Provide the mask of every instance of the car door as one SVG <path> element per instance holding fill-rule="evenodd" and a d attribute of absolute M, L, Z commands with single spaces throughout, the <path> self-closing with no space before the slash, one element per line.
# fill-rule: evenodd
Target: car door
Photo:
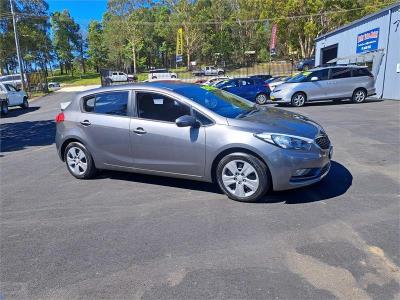
<path fill-rule="evenodd" d="M 329 88 L 329 85 L 327 84 L 329 77 L 329 69 L 325 68 L 327 69 L 323 69 L 311 72 L 309 70 L 303 73 L 310 73 L 306 78 L 305 82 L 301 83 L 301 89 L 306 92 L 308 101 L 319 100 L 325 99 L 327 96 L 326 92 Z M 315 78 L 317 80 L 311 80 Z"/>
<path fill-rule="evenodd" d="M 257 93 L 257 89 L 255 85 L 254 84 L 254 80 L 252 79 L 244 78 L 239 80 L 240 87 L 238 95 L 246 99 L 254 101 L 255 97 Z"/>
<path fill-rule="evenodd" d="M 93 155 L 97 163 L 108 165 L 131 167 L 132 161 L 129 137 L 130 133 L 129 129 L 130 123 L 130 91 L 123 90 L 121 91 L 109 91 L 95 94 L 85 97 L 81 101 L 81 107 L 82 113 L 77 115 L 77 121 L 80 129 L 85 137 L 85 141 L 90 151 Z"/>
<path fill-rule="evenodd" d="M 23 97 L 16 89 L 13 85 L 9 84 L 4 84 L 5 87 L 7 91 L 7 96 L 9 101 L 9 105 L 12 106 L 21 105 L 23 102 Z"/>
<path fill-rule="evenodd" d="M 328 82 L 329 88 L 327 92 L 326 98 L 329 99 L 342 98 L 351 97 L 353 90 L 353 83 L 351 80 L 351 69 L 346 67 L 331 68 L 330 75 Z"/>
<path fill-rule="evenodd" d="M 138 91 L 136 94 L 136 117 L 131 119 L 131 133 L 130 137 L 133 161 L 133 167 L 138 169 L 162 173 L 172 173 L 200 177 L 204 176 L 205 156 L 205 131 L 204 127 L 195 128 L 191 127 L 179 127 L 175 124 L 175 120 L 181 116 L 191 114 L 191 108 L 180 101 L 161 93 Z"/>

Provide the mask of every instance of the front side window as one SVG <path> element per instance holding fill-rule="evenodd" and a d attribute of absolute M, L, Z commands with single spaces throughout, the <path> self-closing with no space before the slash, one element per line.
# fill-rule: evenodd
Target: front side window
<path fill-rule="evenodd" d="M 177 118 L 186 115 L 190 115 L 190 107 L 182 103 L 162 94 L 146 92 L 138 92 L 136 95 L 137 111 L 139 119 L 140 118 L 168 122 L 175 122 Z"/>
<path fill-rule="evenodd" d="M 214 123 L 213 121 L 201 113 L 196 110 L 193 110 L 193 115 L 201 124 L 202 125 L 210 125 Z"/>
<path fill-rule="evenodd" d="M 315 71 L 310 74 L 309 79 L 310 81 L 312 77 L 317 77 L 319 81 L 320 80 L 327 80 L 329 77 L 329 69 L 323 69 L 321 70 Z"/>
<path fill-rule="evenodd" d="M 9 91 L 15 92 L 16 91 L 15 87 L 9 84 L 5 84 L 5 88 Z"/>
<path fill-rule="evenodd" d="M 121 116 L 127 116 L 127 112 L 129 95 L 129 91 L 115 91 L 111 92 L 107 92 L 90 96 L 84 99 L 83 104 L 83 108 L 85 112 L 92 112 L 102 114 Z"/>
<path fill-rule="evenodd" d="M 351 77 L 351 70 L 348 68 L 332 68 L 331 71 L 331 79 L 340 79 L 347 78 Z"/>

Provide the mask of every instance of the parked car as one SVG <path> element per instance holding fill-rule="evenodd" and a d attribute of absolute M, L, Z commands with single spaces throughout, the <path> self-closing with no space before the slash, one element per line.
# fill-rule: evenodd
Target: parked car
<path fill-rule="evenodd" d="M 220 82 L 227 80 L 231 79 L 229 78 L 231 77 L 222 76 L 220 77 L 215 77 L 208 80 L 203 83 L 205 85 L 207 85 L 214 86 Z"/>
<path fill-rule="evenodd" d="M 234 79 L 226 80 L 216 85 L 217 88 L 224 90 L 244 98 L 262 105 L 266 103 L 270 96 L 270 90 L 268 86 L 262 79 L 254 78 L 236 78 Z"/>
<path fill-rule="evenodd" d="M 315 67 L 315 59 L 313 56 L 312 58 L 308 58 L 301 60 L 297 63 L 296 68 L 299 71 L 306 71 Z"/>
<path fill-rule="evenodd" d="M 166 69 L 153 69 L 149 71 L 148 78 L 149 80 L 156 79 L 175 79 L 178 77 L 176 73 L 172 72 L 170 72 Z"/>
<path fill-rule="evenodd" d="M 0 82 L 4 83 L 5 84 L 10 84 L 15 87 L 17 88 L 21 88 L 22 87 L 22 83 L 21 76 L 20 74 L 15 74 L 11 75 L 8 75 L 0 76 Z M 26 82 L 26 77 L 24 74 L 24 76 Z"/>
<path fill-rule="evenodd" d="M 127 82 L 128 80 L 128 75 L 126 73 L 118 71 L 112 71 L 108 77 L 111 82 Z"/>
<path fill-rule="evenodd" d="M 367 67 L 349 66 L 332 66 L 334 67 L 318 68 L 300 73 L 274 89 L 271 95 L 271 100 L 281 103 L 289 103 L 293 106 L 302 106 L 309 101 L 350 99 L 357 104 L 363 102 L 367 97 L 375 94 L 375 81 L 373 76 Z"/>
<path fill-rule="evenodd" d="M 267 82 L 270 89 L 272 91 L 278 86 L 287 81 L 292 77 L 289 76 L 280 76 L 269 82 Z"/>
<path fill-rule="evenodd" d="M 18 88 L 14 87 L 12 84 L 8 83 L 4 83 L 0 82 L 0 96 L 1 104 L 0 102 L 1 107 L 0 109 L 1 115 L 6 115 L 8 114 L 8 110 L 10 106 L 20 106 L 25 109 L 29 107 L 28 97 L 26 93 Z"/>
<path fill-rule="evenodd" d="M 194 71 L 191 73 L 195 76 L 213 76 L 218 75 L 220 76 L 225 74 L 225 70 L 221 68 L 219 68 L 212 66 L 208 66 L 204 67 L 199 70 Z"/>
<path fill-rule="evenodd" d="M 261 74 L 257 75 L 253 75 L 249 77 L 252 78 L 258 78 L 264 80 L 264 82 L 265 82 L 273 77 L 271 76 L 273 75 L 265 74 Z"/>
<path fill-rule="evenodd" d="M 321 126 L 304 116 L 275 108 L 260 107 L 249 101 L 225 91 L 213 87 L 177 82 L 153 82 L 143 84 L 107 87 L 88 91 L 78 94 L 72 102 L 62 104 L 63 110 L 56 116 L 56 145 L 59 157 L 64 161 L 69 172 L 76 178 L 85 179 L 94 177 L 97 169 L 109 169 L 190 179 L 218 183 L 220 187 L 231 199 L 248 202 L 259 200 L 269 190 L 285 190 L 309 185 L 318 182 L 329 172 L 332 146 L 327 135 Z"/>
<path fill-rule="evenodd" d="M 48 85 L 48 89 L 51 90 L 57 90 L 61 88 L 60 83 L 56 82 L 49 82 Z"/>

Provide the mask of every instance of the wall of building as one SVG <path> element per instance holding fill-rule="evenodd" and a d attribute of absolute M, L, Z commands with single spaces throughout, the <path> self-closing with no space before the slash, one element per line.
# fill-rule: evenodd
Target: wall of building
<path fill-rule="evenodd" d="M 398 8 L 393 10 L 392 13 L 390 25 L 390 34 L 388 43 L 388 47 L 387 56 L 383 58 L 386 59 L 386 65 L 385 63 L 386 70 L 384 78 L 384 85 L 383 98 L 400 100 L 400 72 L 397 72 L 397 68 L 400 68 L 400 8 Z"/>
<path fill-rule="evenodd" d="M 362 33 L 379 27 L 379 32 L 378 49 L 383 49 L 385 55 L 380 66 L 376 79 L 376 86 L 377 97 L 382 97 L 400 100 L 400 92 L 393 90 L 400 86 L 398 79 L 400 74 L 396 73 L 396 65 L 399 61 L 400 51 L 399 38 L 400 26 L 395 33 L 396 24 L 393 24 L 396 18 L 399 19 L 399 7 L 392 8 L 392 17 L 390 14 L 390 10 L 384 11 L 368 19 L 356 23 L 351 26 L 328 35 L 317 40 L 316 45 L 316 65 L 320 64 L 321 60 L 321 49 L 338 44 L 338 51 L 337 58 L 357 55 L 357 36 Z M 385 66 L 387 72 L 385 77 Z M 389 64 L 386 66 L 386 61 Z M 389 49 L 388 47 L 389 40 Z"/>

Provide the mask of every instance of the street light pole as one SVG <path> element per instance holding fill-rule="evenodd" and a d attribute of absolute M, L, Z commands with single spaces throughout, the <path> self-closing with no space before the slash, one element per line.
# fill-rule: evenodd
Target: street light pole
<path fill-rule="evenodd" d="M 13 0 L 10 0 L 11 11 L 12 15 L 14 32 L 16 49 L 18 61 L 20 72 L 22 86 L 22 90 L 26 91 L 25 90 L 25 80 L 24 75 L 23 66 L 20 48 L 18 34 L 17 30 L 16 19 L 14 9 Z"/>

